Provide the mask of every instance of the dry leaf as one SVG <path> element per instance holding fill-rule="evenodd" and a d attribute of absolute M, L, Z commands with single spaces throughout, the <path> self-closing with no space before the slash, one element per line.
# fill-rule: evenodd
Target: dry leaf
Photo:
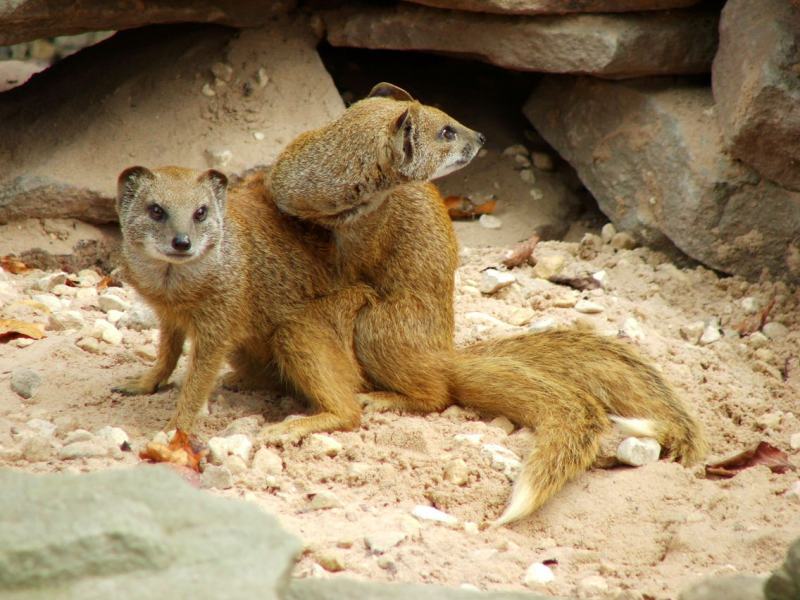
<path fill-rule="evenodd" d="M 737 327 L 738 334 L 743 337 L 761 330 L 767 322 L 769 315 L 773 308 L 777 300 L 773 297 L 767 306 L 757 314 L 743 320 Z"/>
<path fill-rule="evenodd" d="M 483 214 L 489 214 L 493 213 L 496 207 L 496 200 L 490 200 L 478 205 L 474 204 L 472 200 L 466 197 L 456 196 L 449 196 L 444 199 L 444 204 L 447 209 L 451 219 L 473 219 Z"/>
<path fill-rule="evenodd" d="M 44 326 L 38 323 L 34 323 L 15 320 L 0 319 L 0 342 L 6 342 L 19 337 L 25 337 L 33 339 L 40 339 L 45 337 Z"/>
<path fill-rule="evenodd" d="M 508 268 L 515 268 L 527 262 L 531 264 L 535 262 L 532 258 L 533 253 L 540 240 L 539 236 L 534 234 L 527 240 L 518 244 L 506 252 L 502 260 L 502 264 Z"/>
<path fill-rule="evenodd" d="M 140 459 L 155 462 L 164 462 L 179 466 L 184 466 L 199 472 L 200 468 L 200 463 L 209 452 L 195 440 L 191 440 L 186 432 L 177 430 L 168 445 L 153 442 L 149 442 L 139 455 Z"/>
<path fill-rule="evenodd" d="M 758 465 L 767 466 L 772 472 L 781 474 L 789 470 L 795 470 L 794 466 L 788 460 L 788 455 L 770 444 L 762 441 L 754 447 L 712 464 L 706 465 L 705 470 L 707 476 L 726 478 L 734 477 L 741 470 Z"/>
<path fill-rule="evenodd" d="M 102 277 L 100 281 L 97 283 L 96 288 L 98 292 L 101 292 L 108 288 L 112 282 L 112 278 L 107 275 Z"/>
<path fill-rule="evenodd" d="M 5 270 L 13 274 L 25 273 L 31 269 L 25 263 L 11 255 L 7 255 L 0 258 L 0 267 Z"/>

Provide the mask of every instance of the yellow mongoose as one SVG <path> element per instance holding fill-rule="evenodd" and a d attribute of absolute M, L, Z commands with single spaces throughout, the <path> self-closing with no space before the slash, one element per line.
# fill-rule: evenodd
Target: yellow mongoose
<path fill-rule="evenodd" d="M 281 214 L 268 198 L 262 175 L 255 176 L 228 194 L 226 176 L 216 171 L 199 172 L 175 167 L 150 170 L 135 166 L 121 173 L 118 182 L 118 209 L 123 237 L 123 257 L 126 278 L 156 311 L 161 326 L 157 364 L 141 376 L 113 388 L 125 394 L 151 394 L 170 377 L 180 356 L 186 336 L 193 342 L 190 360 L 173 419 L 167 427 L 191 432 L 196 417 L 212 390 L 225 359 L 235 368 L 226 382 L 229 386 L 250 387 L 288 384 L 319 406 L 321 413 L 295 421 L 311 430 L 353 429 L 360 424 L 361 409 L 356 393 L 361 381 L 352 350 L 353 318 L 372 292 L 363 285 L 336 292 L 326 263 L 330 234 Z"/>
<path fill-rule="evenodd" d="M 453 348 L 454 317 L 453 298 L 458 249 L 452 226 L 435 185 L 426 182 L 468 164 L 484 142 L 483 137 L 437 109 L 419 104 L 405 91 L 389 84 L 378 84 L 369 97 L 351 106 L 337 121 L 298 137 L 278 158 L 269 179 L 270 192 L 281 211 L 329 228 L 334 235 L 334 266 L 341 285 L 364 283 L 373 288 L 378 298 L 361 308 L 355 320 L 354 341 L 356 356 L 373 392 L 370 400 L 380 408 L 431 412 L 456 403 L 488 413 L 505 415 L 519 425 L 536 428 L 536 441 L 514 486 L 512 497 L 498 524 L 520 519 L 538 508 L 571 479 L 591 466 L 597 457 L 600 437 L 614 419 L 635 434 L 657 437 L 675 459 L 689 465 L 706 452 L 701 428 L 659 373 L 626 344 L 585 331 L 558 330 L 489 341 L 458 349 Z"/>

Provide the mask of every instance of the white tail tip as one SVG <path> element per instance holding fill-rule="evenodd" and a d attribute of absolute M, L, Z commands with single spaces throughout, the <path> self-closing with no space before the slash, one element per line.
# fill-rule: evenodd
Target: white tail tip
<path fill-rule="evenodd" d="M 609 415 L 609 419 L 612 421 L 627 435 L 639 437 L 647 437 L 656 438 L 658 434 L 658 430 L 656 422 L 650 419 L 632 418 L 621 417 L 613 415 Z"/>

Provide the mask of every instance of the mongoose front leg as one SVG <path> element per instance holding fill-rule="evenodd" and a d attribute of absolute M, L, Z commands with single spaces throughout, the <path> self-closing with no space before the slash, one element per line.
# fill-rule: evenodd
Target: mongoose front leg
<path fill-rule="evenodd" d="M 226 352 L 225 346 L 216 338 L 199 336 L 193 342 L 190 360 L 186 377 L 179 394 L 175 414 L 164 430 L 177 429 L 188 433 L 192 431 L 196 418 L 207 401 L 211 392 L 215 387 L 218 374 L 224 363 Z"/>
<path fill-rule="evenodd" d="M 120 384 L 112 387 L 112 391 L 128 395 L 141 395 L 155 393 L 160 385 L 167 381 L 174 370 L 182 352 L 185 335 L 183 331 L 174 326 L 161 324 L 160 337 L 157 360 L 154 366 L 142 375 L 128 379 Z"/>

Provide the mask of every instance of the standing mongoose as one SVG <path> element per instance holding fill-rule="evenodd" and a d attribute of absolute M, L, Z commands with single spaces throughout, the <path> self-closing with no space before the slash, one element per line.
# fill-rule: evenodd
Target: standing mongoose
<path fill-rule="evenodd" d="M 340 285 L 368 284 L 378 297 L 360 308 L 354 323 L 354 350 L 372 391 L 367 398 L 379 408 L 432 412 L 456 403 L 484 412 L 505 415 L 519 425 L 536 429 L 536 440 L 517 480 L 509 504 L 497 523 L 508 523 L 534 512 L 568 481 L 590 467 L 598 456 L 600 437 L 614 421 L 636 434 L 656 437 L 674 458 L 690 465 L 706 452 L 702 429 L 657 370 L 627 344 L 585 331 L 564 329 L 481 342 L 465 348 L 454 348 L 454 276 L 458 261 L 457 244 L 452 225 L 436 187 L 428 181 L 467 165 L 483 144 L 484 138 L 439 110 L 416 102 L 407 92 L 389 84 L 378 84 L 367 98 L 351 106 L 340 118 L 321 128 L 298 136 L 278 157 L 268 181 L 272 197 L 282 212 L 329 228 L 334 238 L 333 266 Z"/>
<path fill-rule="evenodd" d="M 353 321 L 357 311 L 369 298 L 372 292 L 363 284 L 336 290 L 325 258 L 330 250 L 330 233 L 280 213 L 268 196 L 262 175 L 254 176 L 228 193 L 226 176 L 216 171 L 199 172 L 175 167 L 152 169 L 132 166 L 119 176 L 117 205 L 123 237 L 123 265 L 126 278 L 154 310 L 160 323 L 160 340 L 156 365 L 145 373 L 114 388 L 124 394 L 151 394 L 171 376 L 188 336 L 192 343 L 187 375 L 179 394 L 175 414 L 167 427 L 191 432 L 197 415 L 216 384 L 216 378 L 227 358 L 234 369 L 225 382 L 231 387 L 291 387 L 316 404 L 320 413 L 292 421 L 296 426 L 316 430 L 352 429 L 360 425 L 361 409 L 356 393 L 362 380 L 352 350 Z"/>

